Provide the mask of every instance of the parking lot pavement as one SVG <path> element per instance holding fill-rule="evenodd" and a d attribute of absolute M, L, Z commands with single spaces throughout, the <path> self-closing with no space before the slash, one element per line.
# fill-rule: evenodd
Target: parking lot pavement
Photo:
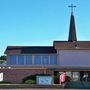
<path fill-rule="evenodd" d="M 1 90 L 61 90 L 59 89 L 51 89 L 45 88 L 47 89 L 0 89 Z M 61 89 L 64 90 L 66 89 Z M 69 88 L 69 90 L 70 90 L 70 89 Z"/>
<path fill-rule="evenodd" d="M 47 89 L 49 88 L 41 89 L 27 89 L 23 88 L 25 89 L 0 89 L 1 90 L 61 90 L 59 89 Z M 75 89 L 60 89 L 63 90 L 77 90 Z M 76 89 L 78 90 L 82 90 L 83 89 Z M 88 90 L 89 89 L 85 89 L 83 90 Z"/>

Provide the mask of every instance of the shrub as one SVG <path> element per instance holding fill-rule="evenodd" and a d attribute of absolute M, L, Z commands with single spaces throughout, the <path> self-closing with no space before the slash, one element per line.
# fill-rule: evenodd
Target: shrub
<path fill-rule="evenodd" d="M 70 76 L 66 76 L 66 82 L 70 82 L 71 79 Z"/>
<path fill-rule="evenodd" d="M 54 84 L 59 84 L 59 75 L 55 76 L 54 77 Z"/>
<path fill-rule="evenodd" d="M 7 81 L 1 81 L 0 84 L 11 84 L 11 82 Z"/>
<path fill-rule="evenodd" d="M 36 84 L 36 81 L 34 80 L 27 80 L 26 79 L 25 84 Z"/>
<path fill-rule="evenodd" d="M 34 74 L 36 75 L 31 75 L 26 77 L 22 79 L 22 83 L 25 83 L 25 81 L 30 80 L 34 80 L 36 84 L 36 77 L 39 76 L 51 76 L 48 74 Z"/>

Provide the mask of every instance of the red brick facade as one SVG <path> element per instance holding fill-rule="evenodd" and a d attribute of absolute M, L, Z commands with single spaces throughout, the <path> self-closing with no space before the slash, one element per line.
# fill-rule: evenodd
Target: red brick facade
<path fill-rule="evenodd" d="M 25 77 L 30 76 L 28 75 L 41 74 L 46 74 L 44 73 L 53 75 L 53 71 L 46 70 L 42 69 L 0 69 L 0 72 L 3 72 L 4 76 L 4 81 L 8 81 L 12 83 L 22 83 L 22 79 Z"/>

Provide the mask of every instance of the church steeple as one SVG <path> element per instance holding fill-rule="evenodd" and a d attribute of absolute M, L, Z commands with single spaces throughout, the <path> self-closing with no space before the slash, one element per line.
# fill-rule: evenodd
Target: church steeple
<path fill-rule="evenodd" d="M 70 42 L 77 41 L 76 30 L 74 17 L 73 12 L 73 8 L 77 6 L 73 6 L 73 4 L 70 4 L 72 5 L 68 7 L 71 7 L 71 14 L 70 21 L 69 34 L 68 41 Z"/>

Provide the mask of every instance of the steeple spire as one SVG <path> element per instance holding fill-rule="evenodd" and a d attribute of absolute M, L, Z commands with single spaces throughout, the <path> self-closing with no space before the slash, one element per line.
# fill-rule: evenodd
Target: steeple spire
<path fill-rule="evenodd" d="M 77 41 L 76 30 L 75 26 L 75 22 L 73 12 L 73 8 L 76 7 L 76 5 L 75 7 L 72 3 L 71 6 L 68 7 L 71 7 L 71 14 L 70 21 L 69 34 L 68 41 L 73 42 L 73 41 Z"/>

